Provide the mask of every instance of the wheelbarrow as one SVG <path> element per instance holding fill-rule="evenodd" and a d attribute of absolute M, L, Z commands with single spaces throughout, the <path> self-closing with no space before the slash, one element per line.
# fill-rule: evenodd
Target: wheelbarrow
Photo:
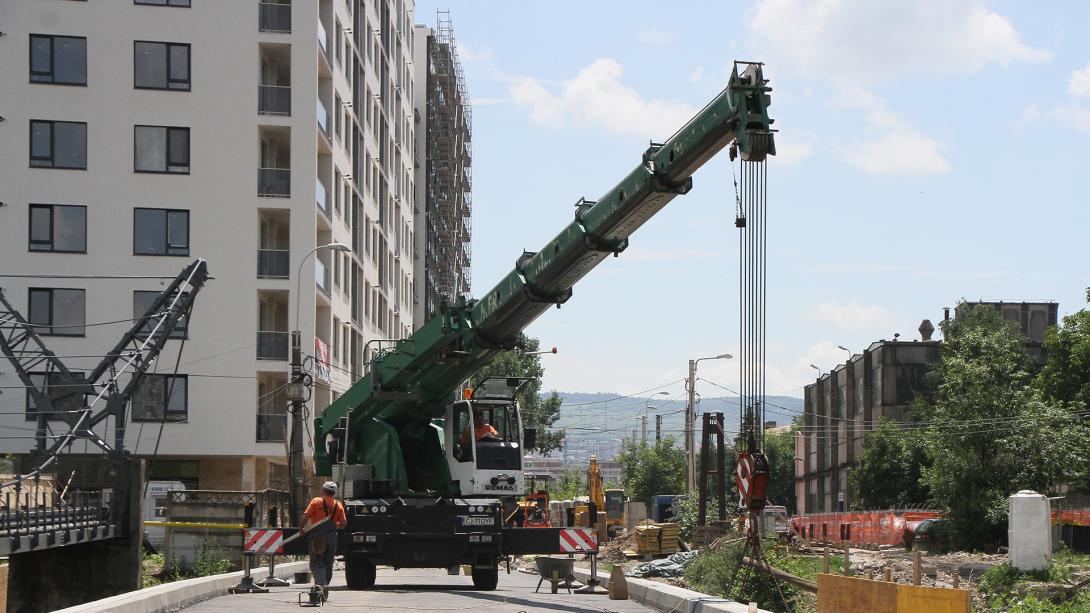
<path fill-rule="evenodd" d="M 551 593 L 557 594 L 559 583 L 563 582 L 566 589 L 571 593 L 571 581 L 575 579 L 573 572 L 575 558 L 536 557 L 535 562 L 537 571 L 540 577 L 535 593 L 539 590 L 542 583 L 547 580 L 551 582 Z"/>

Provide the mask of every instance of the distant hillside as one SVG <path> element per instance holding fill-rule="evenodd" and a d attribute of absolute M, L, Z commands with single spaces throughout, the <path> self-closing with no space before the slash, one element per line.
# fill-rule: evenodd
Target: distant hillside
<path fill-rule="evenodd" d="M 619 449 L 621 440 L 635 433 L 640 436 L 641 418 L 645 407 L 649 405 L 654 408 L 647 411 L 647 436 L 649 441 L 653 440 L 655 431 L 655 415 L 662 415 L 662 435 L 674 437 L 680 447 L 683 437 L 685 400 L 684 395 L 627 397 L 612 393 L 558 392 L 562 398 L 561 417 L 554 426 L 566 431 L 567 448 L 564 456 L 571 461 L 580 461 L 592 452 L 603 458 L 613 457 Z M 723 412 L 728 433 L 737 432 L 739 420 L 739 399 L 735 396 L 703 396 L 697 404 L 697 430 L 704 412 Z M 767 400 L 766 420 L 782 425 L 790 423 L 791 419 L 803 412 L 803 399 L 784 396 L 770 396 Z"/>

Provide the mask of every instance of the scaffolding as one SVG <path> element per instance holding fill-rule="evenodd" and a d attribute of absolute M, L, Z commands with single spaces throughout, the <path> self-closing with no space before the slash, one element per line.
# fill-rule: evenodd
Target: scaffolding
<path fill-rule="evenodd" d="M 426 159 L 427 168 L 424 296 L 425 319 L 430 318 L 444 301 L 453 302 L 459 297 L 469 297 L 471 278 L 470 274 L 472 221 L 472 148 L 471 144 L 472 114 L 464 73 L 459 60 L 449 11 L 439 10 L 437 14 L 437 27 L 428 40 Z"/>

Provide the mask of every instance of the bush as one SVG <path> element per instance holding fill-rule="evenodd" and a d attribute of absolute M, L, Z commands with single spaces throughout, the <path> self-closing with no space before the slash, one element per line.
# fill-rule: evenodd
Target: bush
<path fill-rule="evenodd" d="M 722 546 L 718 551 L 703 551 L 686 567 L 684 577 L 688 584 L 705 593 L 742 602 L 756 601 L 765 609 L 780 611 L 797 611 L 812 608 L 814 599 L 812 594 L 753 569 L 742 568 L 728 595 L 728 586 L 740 559 L 743 543 L 735 542 Z M 807 580 L 814 581 L 822 563 L 821 558 L 790 555 L 782 556 L 776 553 L 774 545 L 770 542 L 765 545 L 764 554 L 771 566 Z M 842 566 L 842 558 L 833 555 L 830 562 L 831 572 L 838 572 Z M 742 581 L 743 577 L 748 577 L 748 581 Z"/>

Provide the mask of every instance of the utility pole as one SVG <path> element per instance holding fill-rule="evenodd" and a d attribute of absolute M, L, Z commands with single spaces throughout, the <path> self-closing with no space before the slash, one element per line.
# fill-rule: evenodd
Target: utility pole
<path fill-rule="evenodd" d="M 662 427 L 662 417 L 661 413 L 656 415 L 655 436 L 655 440 L 656 444 L 662 441 L 661 433 Z"/>
<path fill-rule="evenodd" d="M 686 477 L 687 491 L 690 496 L 695 493 L 696 478 L 695 474 L 694 435 L 693 429 L 695 420 L 695 386 L 696 360 L 690 359 L 688 363 L 688 377 L 686 381 L 687 403 L 685 415 L 685 429 Z"/>
<path fill-rule="evenodd" d="M 647 441 L 647 416 L 646 411 L 641 418 L 641 442 L 646 445 Z"/>
<path fill-rule="evenodd" d="M 307 495 L 303 471 L 303 431 L 304 389 L 302 367 L 301 331 L 297 329 L 291 333 L 291 366 L 288 393 L 290 400 L 291 429 L 290 434 L 288 471 L 290 480 L 290 515 L 292 523 L 300 521 L 301 505 Z"/>

